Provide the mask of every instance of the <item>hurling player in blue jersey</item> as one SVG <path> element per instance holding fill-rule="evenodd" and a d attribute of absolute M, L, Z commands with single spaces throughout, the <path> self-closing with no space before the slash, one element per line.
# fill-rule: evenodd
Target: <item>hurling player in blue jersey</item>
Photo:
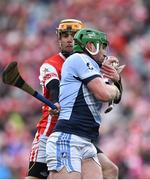
<path fill-rule="evenodd" d="M 109 84 L 105 82 L 105 78 L 103 76 L 104 71 L 101 71 L 102 64 L 106 56 L 106 48 L 108 44 L 108 41 L 105 33 L 92 29 L 86 28 L 77 32 L 74 38 L 75 42 L 73 49 L 74 49 L 74 54 L 70 56 L 64 64 L 62 70 L 62 74 L 60 86 L 60 96 L 59 100 L 61 108 L 58 120 L 53 132 L 50 136 L 47 142 L 46 153 L 47 151 L 47 165 L 52 179 L 62 178 L 64 179 L 71 178 L 69 179 L 91 178 L 93 179 L 102 178 L 101 166 L 97 156 L 97 151 L 93 143 L 93 142 L 97 140 L 99 136 L 99 129 L 101 122 L 101 117 L 100 112 L 103 102 L 110 102 L 112 99 L 116 104 L 120 100 L 121 94 L 120 79 L 117 70 L 113 69 L 116 73 L 117 78 L 111 77 L 111 73 L 107 77 L 111 79 L 114 83 Z M 90 163 L 91 167 L 91 171 L 87 171 L 84 176 L 81 176 L 81 161 L 87 159 Z"/>

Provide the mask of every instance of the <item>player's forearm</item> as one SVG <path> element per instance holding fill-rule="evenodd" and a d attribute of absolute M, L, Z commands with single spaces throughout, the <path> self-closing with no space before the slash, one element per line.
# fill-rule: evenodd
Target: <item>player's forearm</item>
<path fill-rule="evenodd" d="M 106 85 L 105 89 L 104 90 L 100 89 L 99 88 L 99 92 L 95 93 L 95 97 L 99 100 L 103 101 L 108 102 L 115 99 L 118 99 L 120 95 L 120 93 L 117 87 L 113 85 Z"/>
<path fill-rule="evenodd" d="M 118 89 L 115 85 L 111 85 L 107 84 L 100 78 L 96 78 L 94 79 L 87 84 L 89 90 L 93 93 L 96 98 L 96 99 L 107 102 L 108 101 L 113 100 L 119 97 L 120 93 Z"/>
<path fill-rule="evenodd" d="M 106 84 L 107 89 L 106 87 L 108 95 L 109 98 L 108 101 L 112 100 L 119 99 L 120 95 L 120 91 L 119 90 L 116 86 L 112 84 L 113 85 L 108 85 Z"/>
<path fill-rule="evenodd" d="M 52 102 L 54 103 L 58 102 L 59 96 L 59 80 L 57 79 L 53 79 L 53 80 L 49 82 L 46 86 L 49 91 L 50 97 Z"/>

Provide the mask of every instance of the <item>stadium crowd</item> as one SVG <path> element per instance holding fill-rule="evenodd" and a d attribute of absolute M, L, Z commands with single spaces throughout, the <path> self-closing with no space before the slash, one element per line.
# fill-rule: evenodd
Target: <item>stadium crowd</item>
<path fill-rule="evenodd" d="M 0 178 L 24 178 L 28 165 L 29 151 L 38 120 L 41 114 L 41 103 L 15 87 L 11 87 L 2 83 L 2 72 L 5 66 L 12 61 L 17 61 L 21 75 L 27 82 L 40 92 L 41 90 L 39 83 L 39 68 L 43 61 L 45 59 L 58 51 L 58 46 L 55 34 L 55 29 L 60 20 L 66 18 L 76 18 L 82 20 L 89 27 L 94 27 L 107 33 L 110 41 L 110 47 L 107 53 L 115 55 L 120 59 L 120 64 L 126 64 L 126 67 L 122 74 L 123 88 L 124 88 L 123 97 L 120 104 L 115 106 L 113 110 L 107 114 L 103 114 L 103 124 L 100 132 L 101 136 L 100 143 L 100 147 L 120 169 L 119 178 L 130 179 L 150 179 L 150 112 L 148 107 L 150 106 L 150 12 L 150 0 L 93 0 L 95 1 L 88 0 L 84 1 L 76 0 L 1 0 L 0 3 L 0 95 Z"/>

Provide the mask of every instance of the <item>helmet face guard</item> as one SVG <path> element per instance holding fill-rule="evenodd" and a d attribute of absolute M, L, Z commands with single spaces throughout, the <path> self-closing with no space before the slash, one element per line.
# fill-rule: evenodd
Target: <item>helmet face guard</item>
<path fill-rule="evenodd" d="M 84 28 L 84 24 L 80 21 L 75 19 L 64 19 L 66 20 L 62 20 L 59 25 L 57 29 L 56 28 L 56 32 L 59 38 L 61 35 L 61 33 L 66 32 L 76 32 L 81 29 Z"/>
<path fill-rule="evenodd" d="M 107 46 L 108 44 L 108 42 L 106 34 L 104 32 L 98 31 L 94 29 L 86 28 L 85 28 L 80 30 L 75 34 L 74 39 L 75 43 L 73 48 L 73 52 L 84 52 L 86 50 L 92 55 L 96 55 L 99 51 L 100 44 L 101 45 Z M 96 51 L 94 52 L 92 52 L 87 49 L 86 48 L 86 44 L 89 42 L 93 43 L 96 49 Z"/>

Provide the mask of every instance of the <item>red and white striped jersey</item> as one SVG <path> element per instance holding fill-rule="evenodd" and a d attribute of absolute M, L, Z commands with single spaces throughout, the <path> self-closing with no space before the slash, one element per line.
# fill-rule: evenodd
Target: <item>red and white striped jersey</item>
<path fill-rule="evenodd" d="M 44 61 L 40 68 L 40 74 L 39 78 L 41 86 L 42 86 L 42 92 L 45 97 L 50 100 L 51 100 L 51 98 L 49 94 L 49 92 L 46 87 L 47 84 L 53 79 L 59 79 L 60 81 L 61 76 L 61 72 L 62 66 L 65 60 L 65 57 L 60 53 L 58 54 L 53 56 Z M 43 135 L 48 136 L 51 134 L 54 127 L 56 123 L 58 117 L 57 116 L 53 116 L 53 117 L 50 115 L 48 110 L 49 108 L 45 103 L 42 108 L 42 116 L 40 120 L 37 125 L 37 130 L 38 136 Z"/>

